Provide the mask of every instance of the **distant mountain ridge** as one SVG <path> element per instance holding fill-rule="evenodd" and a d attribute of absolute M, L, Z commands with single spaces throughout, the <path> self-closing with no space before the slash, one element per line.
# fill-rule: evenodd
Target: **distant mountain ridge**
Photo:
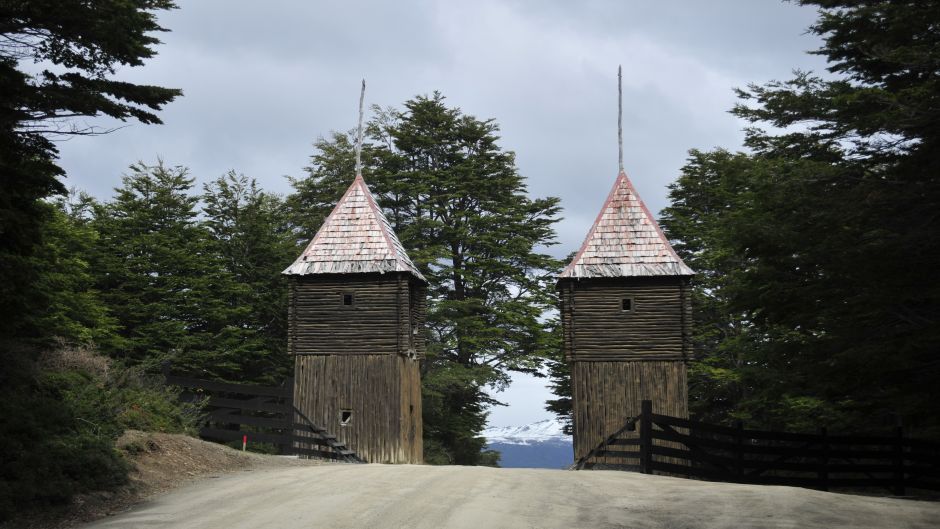
<path fill-rule="evenodd" d="M 572 438 L 563 433 L 563 423 L 554 419 L 548 419 L 522 426 L 494 427 L 488 428 L 481 433 L 487 440 L 487 448 L 501 452 L 500 466 L 507 468 L 565 468 L 573 462 Z"/>
<path fill-rule="evenodd" d="M 555 419 L 548 419 L 522 426 L 493 427 L 485 429 L 482 433 L 489 443 L 524 444 L 558 441 L 571 444 L 571 437 L 563 433 L 563 423 Z"/>

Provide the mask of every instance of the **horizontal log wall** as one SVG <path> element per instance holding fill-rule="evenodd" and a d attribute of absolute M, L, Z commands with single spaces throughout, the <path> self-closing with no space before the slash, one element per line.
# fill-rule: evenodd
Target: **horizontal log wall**
<path fill-rule="evenodd" d="M 611 434 L 621 428 L 629 418 L 637 416 L 641 413 L 641 400 L 652 400 L 654 413 L 683 418 L 688 418 L 687 376 L 685 363 L 680 361 L 615 361 L 611 362 L 576 362 L 571 365 L 573 406 L 575 461 L 585 456 Z M 606 458 L 599 458 L 596 463 L 625 464 L 637 464 L 636 461 L 625 462 Z M 623 437 L 636 437 L 635 433 Z"/>
<path fill-rule="evenodd" d="M 289 352 L 294 355 L 311 354 L 424 354 L 423 334 L 418 341 L 413 335 L 412 312 L 416 313 L 419 334 L 424 325 L 424 304 L 423 285 L 406 274 L 376 274 L 317 275 L 292 278 L 289 294 Z M 353 306 L 343 306 L 343 294 L 353 294 Z M 422 286 L 422 294 L 413 297 L 409 290 Z"/>
<path fill-rule="evenodd" d="M 634 278 L 567 280 L 559 284 L 563 330 L 563 345 L 567 361 L 648 360 L 680 360 L 690 356 L 691 307 L 687 279 L 678 277 Z M 621 309 L 624 298 L 632 299 L 632 308 L 629 312 Z"/>
<path fill-rule="evenodd" d="M 377 463 L 420 463 L 422 458 L 421 444 L 421 429 L 420 384 L 417 361 L 398 355 L 298 355 L 295 359 L 294 405 L 315 424 L 326 429 L 366 461 Z M 342 410 L 352 411 L 352 418 L 344 427 L 340 419 Z"/>
<path fill-rule="evenodd" d="M 408 298 L 409 302 L 407 308 L 407 322 L 408 343 L 416 355 L 423 357 L 426 352 L 426 341 L 425 328 L 427 305 L 427 288 L 425 284 L 416 280 L 411 280 L 409 283 Z"/>

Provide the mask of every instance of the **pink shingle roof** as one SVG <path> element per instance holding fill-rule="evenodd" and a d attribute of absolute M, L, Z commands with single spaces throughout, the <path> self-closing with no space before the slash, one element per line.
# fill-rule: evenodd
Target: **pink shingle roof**
<path fill-rule="evenodd" d="M 609 195 L 578 253 L 559 277 L 564 278 L 637 277 L 650 276 L 690 276 L 695 274 L 676 254 L 654 218 L 650 213 L 625 173 L 621 171 Z"/>
<path fill-rule="evenodd" d="M 282 274 L 301 275 L 334 273 L 409 272 L 420 280 L 425 279 L 412 262 L 375 200 L 363 178 L 358 175 L 301 255 Z"/>

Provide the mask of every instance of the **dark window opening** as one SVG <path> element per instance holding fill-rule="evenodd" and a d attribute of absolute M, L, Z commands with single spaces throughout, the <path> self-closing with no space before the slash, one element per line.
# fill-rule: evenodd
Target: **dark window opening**
<path fill-rule="evenodd" d="M 633 299 L 631 298 L 623 298 L 622 301 L 622 311 L 625 312 L 629 312 L 633 310 Z"/>
<path fill-rule="evenodd" d="M 343 426 L 350 424 L 352 416 L 352 410 L 342 410 L 340 414 L 340 425 Z"/>
<path fill-rule="evenodd" d="M 343 293 L 342 296 L 342 305 L 345 307 L 349 307 L 353 306 L 354 302 L 354 297 L 353 293 Z"/>

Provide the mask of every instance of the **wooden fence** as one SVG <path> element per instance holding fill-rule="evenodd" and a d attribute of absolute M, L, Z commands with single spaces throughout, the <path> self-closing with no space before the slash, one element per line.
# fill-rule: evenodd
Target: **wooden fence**
<path fill-rule="evenodd" d="M 716 481 L 797 486 L 825 490 L 834 489 L 884 488 L 900 496 L 912 489 L 940 491 L 940 443 L 917 440 L 905 437 L 901 428 L 897 428 L 892 436 L 830 435 L 823 428 L 817 435 L 745 429 L 740 422 L 733 428 L 652 413 L 652 401 L 643 401 L 640 415 L 632 419 L 576 464 L 576 468 L 620 467 L 651 474 L 657 473 Z M 637 465 L 599 465 L 590 461 L 601 457 L 618 457 Z M 633 433 L 638 425 L 640 435 Z"/>
<path fill-rule="evenodd" d="M 167 385 L 178 386 L 184 389 L 182 398 L 189 400 L 206 399 L 207 415 L 199 434 L 204 439 L 223 442 L 240 441 L 246 436 L 249 443 L 263 443 L 272 445 L 282 454 L 322 458 L 351 462 L 363 462 L 357 454 L 324 429 L 316 425 L 292 405 L 293 387 L 291 378 L 278 387 L 237 384 L 169 375 L 165 375 Z"/>

